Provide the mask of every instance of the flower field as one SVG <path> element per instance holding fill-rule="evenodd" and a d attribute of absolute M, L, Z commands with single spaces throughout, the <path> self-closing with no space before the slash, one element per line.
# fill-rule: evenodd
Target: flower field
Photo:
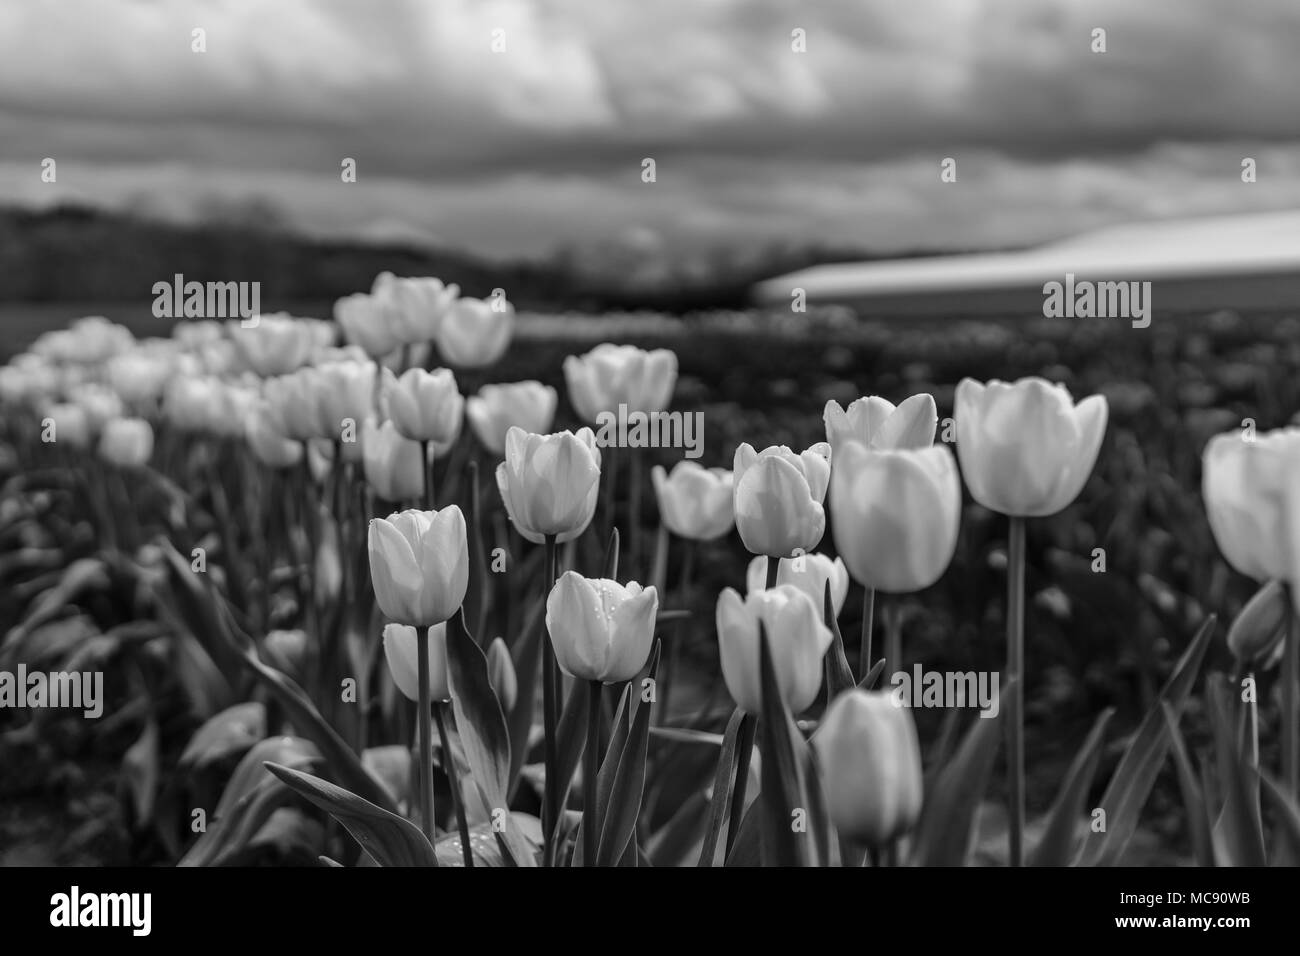
<path fill-rule="evenodd" d="M 0 369 L 0 676 L 0 854 L 12 862 L 226 865 L 566 866 L 1292 864 L 1300 860 L 1298 653 L 1292 585 L 1300 574 L 1300 504 L 1287 479 L 1300 468 L 1300 433 L 1285 428 L 1300 406 L 1300 316 L 1233 312 L 1158 316 L 1146 330 L 1103 320 L 1023 318 L 883 321 L 839 309 L 594 316 L 517 314 L 505 299 L 470 299 L 437 281 L 381 275 L 370 292 L 338 300 L 332 317 L 180 322 L 163 338 L 92 317 L 38 337 Z M 63 678 L 84 692 L 77 708 L 55 698 Z"/>

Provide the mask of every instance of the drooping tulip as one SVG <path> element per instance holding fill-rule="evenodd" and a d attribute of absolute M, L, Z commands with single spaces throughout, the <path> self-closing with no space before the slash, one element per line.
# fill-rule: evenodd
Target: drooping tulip
<path fill-rule="evenodd" d="M 461 395 L 453 372 L 447 368 L 429 372 L 421 368 L 410 368 L 399 379 L 385 369 L 382 385 L 382 401 L 387 414 L 400 435 L 408 439 L 419 442 L 428 441 L 440 455 L 449 450 L 459 436 L 463 421 L 465 400 Z"/>
<path fill-rule="evenodd" d="M 361 443 L 364 473 L 367 481 L 381 499 L 392 502 L 417 501 L 423 494 L 425 478 L 425 466 L 420 443 L 402 437 L 390 420 L 377 425 L 373 418 L 368 418 L 363 425 Z"/>
<path fill-rule="evenodd" d="M 100 440 L 98 451 L 101 458 L 114 465 L 121 467 L 138 467 L 147 463 L 152 454 L 154 442 L 153 429 L 146 420 L 135 418 L 120 418 L 107 423 Z"/>
<path fill-rule="evenodd" d="M 497 456 L 504 455 L 506 436 L 510 428 L 516 426 L 530 433 L 546 434 L 553 424 L 558 398 L 556 389 L 531 380 L 517 383 L 486 385 L 479 389 L 477 395 L 468 398 L 465 405 L 466 414 L 477 438 L 486 449 Z"/>
<path fill-rule="evenodd" d="M 652 646 L 659 597 L 654 586 L 644 588 L 634 581 L 624 586 L 613 580 L 588 578 L 568 570 L 556 583 L 547 598 L 546 623 L 558 665 L 569 675 L 583 680 L 613 683 L 630 680 L 645 664 Z"/>
<path fill-rule="evenodd" d="M 751 553 L 776 557 L 790 557 L 809 552 L 820 542 L 825 530 L 824 501 L 830 477 L 830 446 L 820 441 L 798 456 L 785 446 L 774 446 L 757 453 L 747 442 L 739 446 L 734 457 L 734 507 L 736 526 L 746 547 Z"/>
<path fill-rule="evenodd" d="M 823 415 L 827 439 L 834 457 L 843 442 L 854 438 L 873 449 L 887 450 L 930 447 L 933 443 L 937 424 L 937 411 L 933 397 L 925 392 L 908 397 L 898 407 L 877 395 L 857 399 L 845 409 L 833 400 L 827 402 Z"/>
<path fill-rule="evenodd" d="M 830 583 L 833 609 L 837 617 L 843 608 L 847 595 L 850 580 L 848 571 L 841 557 L 833 559 L 823 554 L 813 553 L 780 562 L 776 585 L 794 585 L 809 596 L 819 608 L 823 608 L 825 586 Z M 767 558 L 756 555 L 749 564 L 746 577 L 747 592 L 752 593 L 766 588 Z"/>
<path fill-rule="evenodd" d="M 401 693 L 411 701 L 418 702 L 418 648 L 419 632 L 416 627 L 390 623 L 383 628 L 383 648 L 390 675 Z M 435 702 L 450 700 L 446 640 L 446 622 L 422 629 L 429 648 L 429 670 L 430 700 Z"/>
<path fill-rule="evenodd" d="M 620 405 L 625 406 L 627 411 L 649 413 L 663 411 L 669 404 L 677 380 L 678 362 L 674 352 L 664 349 L 646 351 L 634 346 L 603 343 L 584 355 L 567 357 L 563 365 L 570 401 L 582 419 L 591 424 L 598 424 L 601 413 L 618 414 Z"/>
<path fill-rule="evenodd" d="M 799 587 L 788 584 L 749 593 L 743 600 L 734 589 L 726 588 L 720 594 L 716 609 L 716 621 L 722 673 L 729 691 L 739 707 L 751 714 L 761 713 L 760 621 L 766 633 L 774 671 L 783 701 L 793 714 L 800 713 L 811 705 L 821 687 L 824 656 L 833 638 L 823 619 L 822 609 Z"/>
<path fill-rule="evenodd" d="M 371 521 L 369 526 L 368 547 L 371 576 L 378 607 L 391 622 L 419 627 L 428 627 L 449 620 L 463 603 L 468 581 L 468 557 L 465 519 L 459 507 L 452 505 L 437 511 L 409 510 Z"/>
<path fill-rule="evenodd" d="M 733 472 L 719 468 L 704 468 L 694 461 L 684 460 L 677 463 L 670 473 L 657 464 L 650 473 L 658 502 L 660 515 L 666 528 L 675 535 L 690 540 L 713 540 L 727 534 L 734 525 Z"/>
<path fill-rule="evenodd" d="M 882 847 L 914 826 L 919 819 L 922 802 L 923 781 L 920 749 L 914 722 L 908 707 L 900 706 L 889 691 L 871 692 L 855 688 L 843 692 L 830 704 L 812 741 L 819 759 L 830 820 L 841 836 L 875 847 Z"/>
<path fill-rule="evenodd" d="M 1017 517 L 1037 517 L 1055 514 L 1069 505 L 1079 494 L 1093 468 L 1105 432 L 1108 406 L 1103 395 L 1090 396 L 1076 405 L 1065 387 L 1033 376 L 1010 383 L 994 380 L 983 384 L 967 377 L 956 388 L 955 407 L 958 456 L 967 485 L 978 503 L 996 512 Z"/>
<path fill-rule="evenodd" d="M 439 329 L 437 342 L 440 353 L 449 365 L 459 368 L 482 368 L 498 361 L 509 346 L 513 333 L 515 315 L 514 306 L 503 298 L 490 301 L 463 297 L 451 304 L 444 315 Z"/>
<path fill-rule="evenodd" d="M 836 548 L 854 578 L 867 587 L 893 593 L 917 591 L 932 585 L 949 565 L 955 549 L 960 521 L 961 499 L 960 483 L 953 457 L 945 446 L 931 446 L 916 450 L 875 451 L 852 438 L 840 446 L 833 463 L 830 502 L 832 530 Z"/>
<path fill-rule="evenodd" d="M 505 459 L 496 470 L 497 484 L 509 517 L 522 536 L 534 543 L 543 543 L 547 536 L 555 536 L 557 543 L 563 543 L 578 537 L 591 522 L 598 498 L 601 456 L 593 433 L 589 428 L 547 435 L 531 434 L 513 426 L 506 435 Z"/>

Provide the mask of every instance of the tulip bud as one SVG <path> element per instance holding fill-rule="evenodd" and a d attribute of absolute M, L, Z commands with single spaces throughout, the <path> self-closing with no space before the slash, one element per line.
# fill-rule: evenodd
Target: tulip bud
<path fill-rule="evenodd" d="M 888 691 L 870 692 L 854 688 L 841 693 L 831 704 L 812 739 L 823 778 L 830 820 L 843 837 L 879 848 L 913 827 L 919 819 L 922 802 L 922 778 L 921 755 L 914 721 L 907 707 L 899 706 Z"/>
<path fill-rule="evenodd" d="M 120 467 L 138 467 L 146 464 L 152 453 L 154 441 L 153 429 L 146 420 L 135 418 L 120 418 L 106 424 L 98 449 L 101 458 L 110 463 Z"/>
<path fill-rule="evenodd" d="M 274 429 L 267 404 L 263 400 L 245 416 L 245 436 L 250 449 L 258 460 L 270 468 L 283 469 L 296 465 L 301 459 L 303 452 L 302 443 L 290 440 Z"/>
<path fill-rule="evenodd" d="M 383 629 L 383 647 L 390 674 L 401 693 L 411 701 L 418 702 L 418 633 L 415 627 L 389 623 Z M 446 622 L 425 629 L 425 636 L 429 649 L 429 670 L 430 700 L 435 702 L 450 700 L 446 640 Z"/>
<path fill-rule="evenodd" d="M 498 456 L 504 455 L 506 435 L 511 427 L 517 426 L 530 433 L 546 434 L 553 424 L 557 402 L 557 394 L 555 389 L 533 380 L 510 384 L 486 385 L 466 401 L 467 416 L 480 443 L 489 451 Z"/>
<path fill-rule="evenodd" d="M 301 630 L 275 630 L 268 633 L 264 639 L 262 650 L 262 655 L 268 663 L 296 681 L 300 680 L 305 671 L 305 664 L 308 648 L 307 634 Z"/>
<path fill-rule="evenodd" d="M 517 698 L 517 677 L 512 658 L 504 641 L 499 636 L 489 645 L 487 657 L 488 661 L 489 681 L 495 692 L 504 712 L 508 714 L 513 708 Z"/>
<path fill-rule="evenodd" d="M 88 414 L 82 407 L 71 403 L 50 405 L 44 415 L 54 423 L 54 441 L 74 448 L 86 448 L 90 445 L 92 423 Z"/>
<path fill-rule="evenodd" d="M 381 499 L 392 502 L 414 501 L 422 498 L 425 479 L 425 464 L 420 443 L 402 437 L 390 420 L 378 427 L 371 417 L 362 426 L 362 448 L 364 472 L 367 481 Z"/>
<path fill-rule="evenodd" d="M 885 399 L 875 396 L 859 398 L 844 409 L 835 401 L 828 401 L 824 410 L 824 422 L 833 460 L 841 444 L 850 439 L 859 441 L 873 449 L 888 450 L 929 447 L 933 444 L 937 423 L 936 406 L 932 395 L 921 393 L 909 397 L 896 407 Z"/>
<path fill-rule="evenodd" d="M 465 401 L 459 392 L 454 374 L 448 369 L 439 369 L 431 373 L 421 368 L 411 368 L 398 379 L 388 370 L 384 371 L 382 401 L 386 412 L 399 434 L 410 440 L 431 442 L 438 453 L 443 454 L 454 444 L 461 430 Z"/>
<path fill-rule="evenodd" d="M 1257 591 L 1237 615 L 1230 626 L 1227 637 L 1228 647 L 1243 667 L 1253 669 L 1268 666 L 1280 651 L 1290 622 L 1291 610 L 1285 586 L 1279 580 L 1270 580 Z"/>
<path fill-rule="evenodd" d="M 587 528 L 594 514 L 599 490 L 601 456 L 592 431 L 584 427 L 575 434 L 568 431 L 549 435 L 531 434 L 513 426 L 507 434 L 505 459 L 496 470 L 497 484 L 509 517 L 524 539 L 541 544 L 547 536 L 555 536 L 558 544 L 577 538 Z"/>
<path fill-rule="evenodd" d="M 956 546 L 961 506 L 960 483 L 951 453 L 942 445 L 915 450 L 873 451 L 854 439 L 842 444 L 832 469 L 831 513 L 834 539 L 838 550 L 855 579 L 867 587 L 894 593 L 920 590 L 933 584 L 948 566 Z"/>
<path fill-rule="evenodd" d="M 957 452 L 965 479 L 974 499 L 985 507 L 1003 514 L 1024 517 L 1048 516 L 1063 510 L 1078 496 L 1094 466 L 1107 423 L 1106 398 L 1094 394 L 1075 405 L 1067 389 L 1032 376 L 1010 384 L 996 380 L 983 384 L 968 378 L 961 381 L 956 390 Z"/>
<path fill-rule="evenodd" d="M 357 293 L 340 298 L 335 302 L 334 315 L 348 342 L 358 345 L 372 358 L 381 359 L 396 350 L 399 344 L 387 303 L 377 296 L 363 293 Z"/>
<path fill-rule="evenodd" d="M 581 357 L 570 356 L 565 359 L 563 367 L 571 403 L 584 421 L 596 425 L 602 413 L 618 414 L 620 404 L 629 410 L 649 414 L 665 410 L 669 404 L 677 378 L 678 364 L 675 352 L 663 349 L 648 351 L 629 345 L 621 346 L 603 343 Z"/>
<path fill-rule="evenodd" d="M 453 505 L 437 511 L 410 510 L 370 521 L 368 539 L 369 563 L 377 604 L 388 619 L 396 623 L 427 627 L 449 620 L 462 605 L 467 587 L 468 563 L 466 528 L 463 513 Z"/>
<path fill-rule="evenodd" d="M 684 460 L 677 463 L 669 474 L 662 466 L 654 466 L 651 475 L 663 524 L 672 533 L 689 540 L 712 540 L 727 534 L 734 525 L 733 496 L 733 475 L 729 470 L 717 468 L 706 469 L 692 461 Z"/>
<path fill-rule="evenodd" d="M 849 574 L 842 559 L 838 558 L 832 559 L 823 554 L 814 553 L 779 562 L 777 585 L 793 585 L 809 596 L 817 607 L 824 610 L 824 595 L 827 582 L 831 584 L 831 594 L 834 613 L 838 616 L 846 600 L 849 584 Z M 747 571 L 746 580 L 747 592 L 752 593 L 766 588 L 767 557 L 756 556 L 751 561 Z"/>
<path fill-rule="evenodd" d="M 480 368 L 493 364 L 504 354 L 512 338 L 515 315 L 513 305 L 503 300 L 490 303 L 481 299 L 459 298 L 451 305 L 444 316 L 439 331 L 437 344 L 440 352 L 448 364 L 461 368 Z"/>
<path fill-rule="evenodd" d="M 812 551 L 820 541 L 825 531 L 825 514 L 822 506 L 830 476 L 830 448 L 825 442 L 815 444 L 798 456 L 785 446 L 768 447 L 759 454 L 746 442 L 737 449 L 734 461 L 734 507 L 737 530 L 750 553 L 777 557 L 790 557 Z"/>
<path fill-rule="evenodd" d="M 231 338 L 239 354 L 248 368 L 265 378 L 287 374 L 308 363 L 316 349 L 316 334 L 311 326 L 286 314 L 259 315 L 255 325 L 244 326 L 242 322 L 233 322 L 229 324 Z"/>
<path fill-rule="evenodd" d="M 1260 581 L 1276 578 L 1294 582 L 1296 574 L 1287 555 L 1296 550 L 1289 530 L 1294 510 L 1287 502 L 1300 465 L 1300 428 L 1290 427 L 1256 435 L 1253 441 L 1246 441 L 1238 430 L 1215 436 L 1206 446 L 1203 461 L 1203 496 L 1211 530 L 1228 563 L 1238 571 Z"/>
<path fill-rule="evenodd" d="M 624 586 L 613 580 L 587 578 L 569 570 L 556 582 L 547 599 L 546 622 L 558 664 L 565 673 L 578 679 L 613 683 L 631 680 L 645 664 L 651 650 L 659 597 L 654 587 L 643 588 L 636 581 Z"/>
<path fill-rule="evenodd" d="M 729 691 L 739 707 L 751 714 L 761 713 L 760 651 L 760 621 L 766 633 L 777 683 L 784 705 L 796 715 L 810 707 L 820 690 L 823 673 L 823 658 L 832 641 L 832 634 L 823 621 L 822 607 L 795 585 L 780 585 L 775 588 L 753 592 L 742 599 L 734 589 L 726 588 L 720 594 L 716 610 L 716 622 L 723 677 Z"/>

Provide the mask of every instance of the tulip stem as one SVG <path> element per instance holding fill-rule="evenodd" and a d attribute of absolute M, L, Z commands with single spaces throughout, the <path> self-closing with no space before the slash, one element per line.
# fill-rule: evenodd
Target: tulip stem
<path fill-rule="evenodd" d="M 882 615 L 884 626 L 886 647 L 885 651 L 886 661 L 886 670 L 891 675 L 901 672 L 903 668 L 902 653 L 902 641 L 903 619 L 902 608 L 893 602 L 886 602 L 882 608 Z M 886 683 L 893 684 L 887 676 Z"/>
<path fill-rule="evenodd" d="M 557 665 L 553 647 L 549 635 L 543 635 L 543 698 L 545 775 L 544 782 L 543 817 L 544 856 L 553 865 L 554 837 L 559 815 L 558 767 L 556 734 L 557 722 Z M 544 540 L 545 554 L 545 569 L 543 603 L 547 600 L 554 584 L 556 573 L 556 539 L 554 535 L 546 535 Z"/>
<path fill-rule="evenodd" d="M 754 715 L 746 713 L 742 720 L 738 734 L 736 774 L 728 820 L 725 853 L 730 854 L 741 825 L 745 802 L 750 765 L 756 737 L 757 719 Z M 769 557 L 769 566 L 774 559 Z"/>
<path fill-rule="evenodd" d="M 864 593 L 863 611 L 858 681 L 863 680 L 873 667 L 872 654 L 872 636 L 874 620 L 875 589 L 867 586 Z"/>
<path fill-rule="evenodd" d="M 450 705 L 445 702 L 440 702 L 433 707 L 443 756 L 443 769 L 448 778 L 452 803 L 457 822 L 464 864 L 468 868 L 473 868 L 473 858 L 468 824 L 461 796 L 458 776 L 446 726 L 445 711 Z"/>
<path fill-rule="evenodd" d="M 627 521 L 629 533 L 628 540 L 628 549 L 629 559 L 627 563 L 629 576 L 641 574 L 640 558 L 641 540 L 641 504 L 643 479 L 640 456 L 635 449 L 630 449 L 627 456 L 629 492 L 628 516 Z"/>
<path fill-rule="evenodd" d="M 1022 845 L 1025 804 L 1023 709 L 1024 627 L 1025 518 L 1012 515 L 1009 520 L 1007 624 L 1007 683 L 1011 685 L 1007 711 L 1007 728 L 1010 817 L 1009 834 L 1009 866 L 1020 867 L 1023 861 Z"/>
<path fill-rule="evenodd" d="M 423 479 L 423 509 L 430 511 L 435 509 L 434 463 L 429 456 L 430 441 L 423 439 L 420 443 L 421 464 Z"/>
<path fill-rule="evenodd" d="M 1283 689 L 1282 698 L 1283 720 L 1282 735 L 1283 757 L 1283 774 L 1288 794 L 1294 799 L 1300 796 L 1300 729 L 1297 725 L 1300 715 L 1297 699 L 1300 682 L 1300 616 L 1293 611 L 1291 615 L 1291 622 L 1285 641 L 1282 671 Z"/>
<path fill-rule="evenodd" d="M 597 782 L 600 760 L 600 736 L 602 701 L 602 683 L 594 680 L 588 682 L 587 738 L 583 779 L 583 811 L 584 815 L 583 858 L 583 867 L 595 867 L 599 839 L 597 813 Z"/>
<path fill-rule="evenodd" d="M 779 574 L 780 558 L 770 555 L 767 556 L 765 589 L 769 590 L 775 588 L 777 584 Z"/>
<path fill-rule="evenodd" d="M 660 707 L 658 721 L 661 726 L 668 725 L 670 716 L 670 690 L 674 683 L 673 678 L 681 643 L 690 637 L 689 619 L 675 622 L 671 630 L 671 640 L 666 643 L 662 668 L 662 677 L 659 683 L 660 689 Z M 694 569 L 696 545 L 694 541 L 683 541 L 683 557 L 678 586 L 679 600 L 683 608 L 689 610 Z"/>
<path fill-rule="evenodd" d="M 421 823 L 424 834 L 432 845 L 434 841 L 433 790 L 432 761 L 429 641 L 421 628 L 417 628 L 418 728 L 418 735 L 420 784 L 419 791 Z"/>

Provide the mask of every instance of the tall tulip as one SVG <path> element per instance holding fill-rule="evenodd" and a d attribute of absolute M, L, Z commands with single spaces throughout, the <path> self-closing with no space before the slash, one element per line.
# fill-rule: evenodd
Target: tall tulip
<path fill-rule="evenodd" d="M 513 426 L 506 435 L 505 459 L 496 470 L 497 484 L 509 517 L 524 538 L 536 544 L 542 543 L 549 537 L 562 544 L 579 536 L 590 524 L 596 506 L 600 472 L 600 453 L 590 428 L 547 435 L 531 434 Z"/>
<path fill-rule="evenodd" d="M 466 526 L 460 507 L 453 505 L 437 511 L 408 510 L 370 521 L 368 540 L 369 562 L 377 602 L 385 617 L 396 623 L 419 627 L 428 627 L 449 620 L 463 603 L 467 585 L 468 565 Z"/>
<path fill-rule="evenodd" d="M 692 461 L 684 460 L 677 463 L 670 473 L 656 464 L 651 473 L 663 525 L 672 533 L 687 540 L 700 541 L 714 540 L 728 533 L 734 525 L 733 496 L 733 473 L 725 469 L 715 468 L 707 469 Z"/>
<path fill-rule="evenodd" d="M 812 741 L 825 779 L 824 786 L 830 820 L 843 838 L 881 848 L 914 826 L 920 817 L 923 784 L 920 747 L 913 719 L 908 709 L 897 704 L 888 691 L 870 692 L 854 688 L 841 693 L 829 706 Z"/>
<path fill-rule="evenodd" d="M 734 457 L 734 505 L 736 526 L 747 549 L 752 553 L 779 558 L 810 552 L 820 542 L 825 530 L 824 501 L 831 473 L 829 445 L 820 441 L 798 456 L 785 446 L 774 446 L 757 453 L 748 443 L 740 445 Z"/>
<path fill-rule="evenodd" d="M 831 632 L 824 622 L 821 610 L 805 592 L 795 585 L 788 584 L 749 593 L 743 600 L 734 589 L 725 588 L 720 595 L 715 612 L 722 673 L 729 691 L 740 708 L 754 716 L 761 712 L 761 698 L 759 640 L 761 621 L 767 634 L 777 684 L 784 704 L 795 714 L 805 711 L 817 696 L 823 677 L 822 660 L 832 640 Z"/>
<path fill-rule="evenodd" d="M 598 424 L 601 413 L 618 413 L 620 404 L 630 411 L 653 413 L 667 408 L 677 379 L 678 365 L 676 354 L 666 349 L 647 351 L 634 346 L 603 343 L 581 357 L 568 356 L 563 365 L 570 400 L 580 417 L 589 424 Z"/>
<path fill-rule="evenodd" d="M 480 443 L 494 455 L 503 456 L 507 434 L 511 427 L 518 426 L 526 432 L 546 434 L 553 424 L 558 399 L 556 389 L 531 380 L 517 383 L 486 385 L 479 389 L 477 394 L 468 398 L 465 407 L 466 415 Z"/>
<path fill-rule="evenodd" d="M 513 305 L 503 299 L 492 301 L 463 297 L 451 304 L 442 318 L 437 340 L 439 351 L 448 364 L 460 368 L 480 368 L 493 364 L 503 356 L 513 336 L 515 313 Z"/>
<path fill-rule="evenodd" d="M 560 577 L 547 598 L 546 623 L 559 665 L 567 674 L 581 680 L 615 683 L 631 680 L 645 664 L 651 649 L 658 603 L 657 591 L 653 586 L 645 588 L 635 582 L 624 585 L 612 580 L 587 578 L 570 570 Z"/>

